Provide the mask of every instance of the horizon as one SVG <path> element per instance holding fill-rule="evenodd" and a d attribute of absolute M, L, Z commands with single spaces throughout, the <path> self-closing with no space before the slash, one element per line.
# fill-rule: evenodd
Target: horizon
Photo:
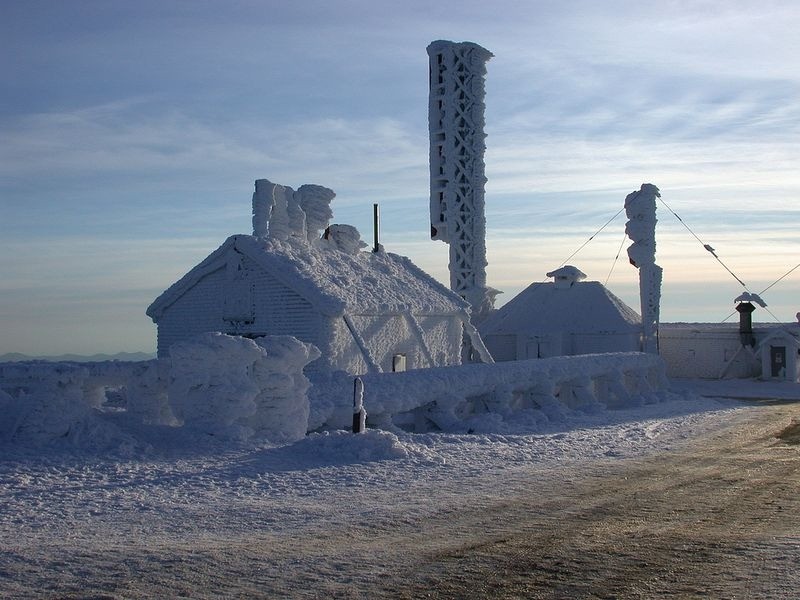
<path fill-rule="evenodd" d="M 365 239 L 371 236 L 372 202 L 381 204 L 381 242 L 447 284 L 447 245 L 429 240 L 428 204 L 427 45 L 434 40 L 473 41 L 493 53 L 486 80 L 486 153 L 487 285 L 502 290 L 497 307 L 558 266 L 623 207 L 624 196 L 651 182 L 683 223 L 659 203 L 656 262 L 664 268 L 661 322 L 720 322 L 734 311 L 734 299 L 745 290 L 704 248 L 706 243 L 755 294 L 788 274 L 764 295 L 769 311 L 758 308 L 755 321 L 793 323 L 800 308 L 800 269 L 787 274 L 800 257 L 797 198 L 800 193 L 800 54 L 796 37 L 800 13 L 790 1 L 674 4 L 653 7 L 630 1 L 553 3 L 410 2 L 403 6 L 362 2 L 326 3 L 175 1 L 53 3 L 36 1 L 0 4 L 3 72 L 0 111 L 0 228 L 5 250 L 0 257 L 0 354 L 57 355 L 155 351 L 155 327 L 144 311 L 156 297 L 234 233 L 250 233 L 252 182 L 260 177 L 295 188 L 312 182 L 334 189 L 334 222 L 355 224 Z M 622 213 L 569 261 L 639 311 L 637 270 L 628 265 Z"/>

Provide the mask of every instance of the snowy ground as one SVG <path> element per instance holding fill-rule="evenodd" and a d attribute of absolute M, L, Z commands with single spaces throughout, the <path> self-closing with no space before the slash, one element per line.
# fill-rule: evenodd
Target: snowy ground
<path fill-rule="evenodd" d="M 88 596 L 118 598 L 150 596 L 161 593 L 174 597 L 212 597 L 228 592 L 247 595 L 321 597 L 327 588 L 349 598 L 362 595 L 341 591 L 392 570 L 392 564 L 367 543 L 372 535 L 388 528 L 406 528 L 426 538 L 443 535 L 450 517 L 501 502 L 508 490 L 534 480 L 539 489 L 555 489 L 596 466 L 676 450 L 688 441 L 746 419 L 753 405 L 723 398 L 729 396 L 800 398 L 797 387 L 754 382 L 719 383 L 716 390 L 705 383 L 693 385 L 715 399 L 686 393 L 669 402 L 588 416 L 575 414 L 566 426 L 525 435 L 396 434 L 372 430 L 357 436 L 341 432 L 314 434 L 290 446 L 250 448 L 209 444 L 190 452 L 168 436 L 152 437 L 152 447 L 127 457 L 49 450 L 5 447 L 0 469 L 0 596 L 14 597 Z M 342 555 L 342 539 L 349 539 L 352 555 Z M 678 387 L 689 391 L 693 382 L 679 382 Z M 305 539 L 315 539 L 315 548 L 302 545 Z"/>

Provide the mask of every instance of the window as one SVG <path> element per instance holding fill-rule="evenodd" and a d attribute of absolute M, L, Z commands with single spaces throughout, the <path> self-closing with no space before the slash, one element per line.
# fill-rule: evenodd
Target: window
<path fill-rule="evenodd" d="M 392 363 L 392 372 L 402 372 L 406 371 L 406 365 L 407 363 L 405 354 L 397 354 L 393 356 Z"/>

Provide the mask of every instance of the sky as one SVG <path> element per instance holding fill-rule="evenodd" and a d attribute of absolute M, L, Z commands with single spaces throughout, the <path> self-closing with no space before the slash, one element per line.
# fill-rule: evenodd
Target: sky
<path fill-rule="evenodd" d="M 293 187 L 312 182 L 335 189 L 334 222 L 354 224 L 370 240 L 373 201 L 381 204 L 382 240 L 387 250 L 408 256 L 443 282 L 447 281 L 447 245 L 429 240 L 427 94 L 427 45 L 434 40 L 473 41 L 492 51 L 486 82 L 487 284 L 503 291 L 498 306 L 567 260 L 639 310 L 637 274 L 625 254 L 624 212 L 581 248 L 620 209 L 626 195 L 648 182 L 658 186 L 667 205 L 692 229 L 697 239 L 662 205 L 658 206 L 657 261 L 664 269 L 661 321 L 723 321 L 744 288 L 702 247 L 706 242 L 752 292 L 760 292 L 800 263 L 800 8 L 792 1 L 476 1 L 442 2 L 211 0 L 74 1 L 0 0 L 0 352 L 36 354 L 154 351 L 156 329 L 144 310 L 159 294 L 234 233 L 249 233 L 253 182 L 261 177 Z M 800 307 L 800 267 L 763 294 L 769 309 L 757 309 L 755 320 L 793 322 Z"/>

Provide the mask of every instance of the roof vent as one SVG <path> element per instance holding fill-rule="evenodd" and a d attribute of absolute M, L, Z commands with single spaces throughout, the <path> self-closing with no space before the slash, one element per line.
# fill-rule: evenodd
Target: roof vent
<path fill-rule="evenodd" d="M 546 274 L 547 277 L 553 277 L 555 281 L 555 285 L 556 289 L 567 289 L 572 287 L 575 282 L 584 280 L 587 276 L 585 274 L 575 267 L 570 265 L 566 265 Z"/>

